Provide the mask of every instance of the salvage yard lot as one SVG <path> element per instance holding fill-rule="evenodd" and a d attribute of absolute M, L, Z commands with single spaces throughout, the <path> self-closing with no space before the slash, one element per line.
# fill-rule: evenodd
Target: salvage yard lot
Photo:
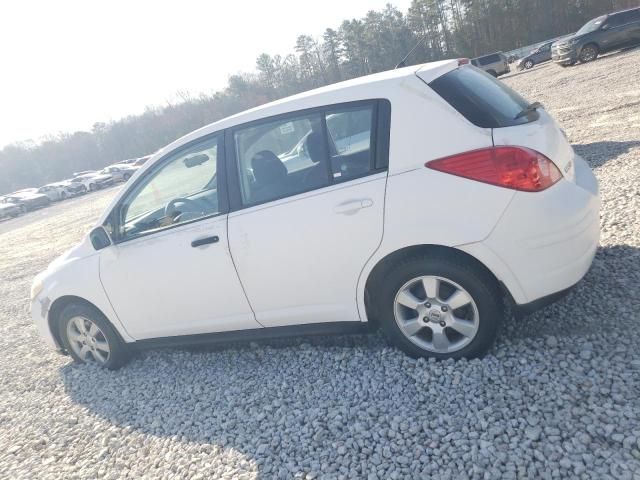
<path fill-rule="evenodd" d="M 123 370 L 112 372 L 71 364 L 69 358 L 52 353 L 38 337 L 28 314 L 29 285 L 35 274 L 84 235 L 118 190 L 101 191 L 0 225 L 0 477 L 13 478 L 440 478 L 639 478 L 640 472 L 640 81 L 638 73 L 640 49 L 609 55 L 590 64 L 564 69 L 552 64 L 502 78 L 532 101 L 539 100 L 562 125 L 577 152 L 591 164 L 599 180 L 602 198 L 602 241 L 590 273 L 566 299 L 526 319 L 508 322 L 490 354 L 482 360 L 451 362 L 414 361 L 387 345 L 380 335 L 290 340 L 201 350 L 167 350 L 141 353 Z"/>

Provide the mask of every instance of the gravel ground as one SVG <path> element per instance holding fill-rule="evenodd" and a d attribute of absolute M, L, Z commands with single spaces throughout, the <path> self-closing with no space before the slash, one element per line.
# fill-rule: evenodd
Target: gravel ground
<path fill-rule="evenodd" d="M 605 57 L 589 65 L 565 69 L 548 64 L 504 79 L 532 100 L 541 100 L 563 125 L 571 141 L 595 169 L 602 189 L 602 243 L 591 271 L 577 289 L 564 300 L 524 320 L 509 322 L 492 352 L 482 360 L 451 362 L 413 361 L 389 346 L 377 335 L 293 340 L 206 350 L 165 350 L 141 354 L 127 367 L 115 373 L 69 363 L 69 359 L 50 352 L 38 338 L 28 315 L 29 282 L 49 261 L 79 239 L 113 195 L 113 191 L 99 193 L 63 212 L 0 234 L 0 478 L 22 478 L 437 478 L 640 478 L 640 339 L 638 327 L 640 303 L 640 87 L 637 68 L 640 50 Z"/>

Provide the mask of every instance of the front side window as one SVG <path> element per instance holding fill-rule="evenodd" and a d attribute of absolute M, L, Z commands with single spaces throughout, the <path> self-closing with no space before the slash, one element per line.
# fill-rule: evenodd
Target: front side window
<path fill-rule="evenodd" d="M 118 212 L 118 238 L 127 239 L 146 233 L 192 221 L 220 213 L 217 183 L 217 165 L 220 152 L 220 137 L 215 137 L 172 155 L 147 177 L 133 188 L 120 204 Z"/>
<path fill-rule="evenodd" d="M 321 114 L 317 113 L 266 122 L 235 131 L 234 138 L 242 201 L 243 205 L 252 205 L 292 195 L 328 185 L 327 146 L 323 131 Z"/>

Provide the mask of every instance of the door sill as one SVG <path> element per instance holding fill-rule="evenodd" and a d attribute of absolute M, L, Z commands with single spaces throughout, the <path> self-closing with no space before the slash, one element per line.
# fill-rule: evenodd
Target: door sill
<path fill-rule="evenodd" d="M 217 345 L 227 343 L 247 342 L 249 341 L 304 336 L 347 334 L 362 334 L 371 332 L 371 326 L 368 322 L 352 321 L 348 322 L 332 322 L 252 329 L 223 332 L 187 335 L 151 338 L 136 341 L 126 345 L 139 349 L 204 345 Z"/>

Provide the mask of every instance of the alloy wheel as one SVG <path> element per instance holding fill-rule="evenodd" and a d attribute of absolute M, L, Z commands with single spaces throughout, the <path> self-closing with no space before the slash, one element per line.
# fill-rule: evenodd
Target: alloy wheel
<path fill-rule="evenodd" d="M 97 324 L 85 317 L 75 316 L 70 319 L 67 324 L 67 336 L 69 344 L 78 357 L 83 361 L 94 361 L 99 364 L 105 364 L 109 359 L 111 351 L 109 343 L 107 338 Z"/>
<path fill-rule="evenodd" d="M 448 279 L 437 276 L 429 275 L 415 278 L 404 284 L 399 290 L 395 297 L 394 306 L 395 321 L 405 337 L 420 348 L 434 353 L 450 353 L 458 351 L 466 346 L 475 338 L 479 328 L 479 315 L 477 305 L 471 296 L 462 286 Z"/>

